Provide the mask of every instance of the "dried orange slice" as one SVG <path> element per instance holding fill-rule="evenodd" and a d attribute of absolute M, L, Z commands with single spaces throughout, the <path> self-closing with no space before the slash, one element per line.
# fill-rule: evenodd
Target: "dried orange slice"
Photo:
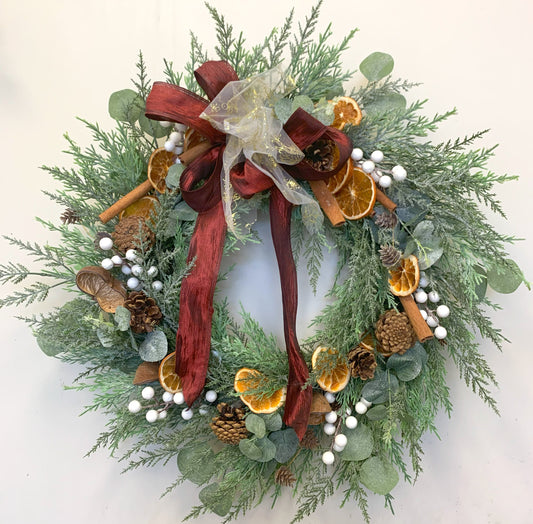
<path fill-rule="evenodd" d="M 351 172 L 352 166 L 352 162 L 350 158 L 346 163 L 340 170 L 337 174 L 329 178 L 326 182 L 327 189 L 334 195 L 343 185 L 346 181 Z"/>
<path fill-rule="evenodd" d="M 349 97 L 341 97 L 335 102 L 334 111 L 334 120 L 331 126 L 342 131 L 346 124 L 359 125 L 362 118 L 362 113 L 356 101 Z"/>
<path fill-rule="evenodd" d="M 286 395 L 286 388 L 282 388 L 276 391 L 271 396 L 246 395 L 246 391 L 257 388 L 265 382 L 266 378 L 262 373 L 254 369 L 246 368 L 242 368 L 235 374 L 234 384 L 234 388 L 236 392 L 241 394 L 240 398 L 249 408 L 253 413 L 263 413 L 267 414 L 275 411 L 284 403 Z"/>
<path fill-rule="evenodd" d="M 350 164 L 350 171 L 343 184 L 334 194 L 342 213 L 347 219 L 354 220 L 360 219 L 372 213 L 375 204 L 377 192 L 375 183 L 373 179 L 361 169 Z"/>
<path fill-rule="evenodd" d="M 312 369 L 319 372 L 317 379 L 318 385 L 324 390 L 331 393 L 336 393 L 345 388 L 349 381 L 350 377 L 350 370 L 346 358 L 340 355 L 336 349 L 322 346 L 317 347 L 312 356 Z"/>
<path fill-rule="evenodd" d="M 392 293 L 397 296 L 407 296 L 415 292 L 418 287 L 420 276 L 418 260 L 415 255 L 411 255 L 406 258 L 402 259 L 399 266 L 395 269 L 390 271 L 389 283 Z"/>
<path fill-rule="evenodd" d="M 155 196 L 147 195 L 142 197 L 137 201 L 130 205 L 120 213 L 119 218 L 121 220 L 124 218 L 131 216 L 138 216 L 147 219 L 149 219 L 153 211 L 158 200 Z"/>
<path fill-rule="evenodd" d="M 182 390 L 181 380 L 175 371 L 176 360 L 174 351 L 163 359 L 159 367 L 159 381 L 162 387 L 167 391 L 174 394 Z"/>
<path fill-rule="evenodd" d="M 206 138 L 198 132 L 192 128 L 187 128 L 184 135 L 184 152 L 199 144 L 208 140 Z"/>
<path fill-rule="evenodd" d="M 158 148 L 151 155 L 148 166 L 148 178 L 153 186 L 158 192 L 163 193 L 166 188 L 165 180 L 168 170 L 174 163 L 176 156 L 173 152 L 169 152 L 162 148 Z"/>

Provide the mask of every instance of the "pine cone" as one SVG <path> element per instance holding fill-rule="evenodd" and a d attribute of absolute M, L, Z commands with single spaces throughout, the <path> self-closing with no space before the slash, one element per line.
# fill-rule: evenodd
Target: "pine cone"
<path fill-rule="evenodd" d="M 131 313 L 130 325 L 133 332 L 138 333 L 145 333 L 154 331 L 154 326 L 159 323 L 162 318 L 162 314 L 160 309 L 153 298 L 146 296 L 144 292 L 140 291 L 138 292 L 134 291 L 129 294 L 127 299 L 124 303 L 124 305 Z"/>
<path fill-rule="evenodd" d="M 220 414 L 220 416 L 213 418 L 210 427 L 217 438 L 221 441 L 227 444 L 235 445 L 248 436 L 248 431 L 245 424 L 244 415 L 245 412 L 243 408 L 235 408 L 226 403 L 219 403 L 217 407 Z"/>
<path fill-rule="evenodd" d="M 401 251 L 400 251 L 391 245 L 386 245 L 381 247 L 379 251 L 380 257 L 382 263 L 386 268 L 391 269 L 397 266 L 400 262 L 402 255 Z"/>
<path fill-rule="evenodd" d="M 381 345 L 377 345 L 377 350 L 385 356 L 390 356 L 394 353 L 403 354 L 416 343 L 416 335 L 406 313 L 399 313 L 393 310 L 389 310 L 382 314 L 376 323 L 375 334 L 378 341 Z"/>
<path fill-rule="evenodd" d="M 314 168 L 319 171 L 329 171 L 334 168 L 335 152 L 336 144 L 330 140 L 319 139 L 309 146 L 304 150 L 305 160 Z"/>
<path fill-rule="evenodd" d="M 139 248 L 141 244 L 152 246 L 155 240 L 155 236 L 146 224 L 144 218 L 137 216 L 129 216 L 119 221 L 112 235 L 115 245 L 120 251 L 124 253 L 129 249 Z"/>
<path fill-rule="evenodd" d="M 375 223 L 378 227 L 386 229 L 393 229 L 396 225 L 398 221 L 396 214 L 388 211 L 384 211 L 384 212 L 376 216 Z"/>
<path fill-rule="evenodd" d="M 303 448 L 312 450 L 318 448 L 319 442 L 315 432 L 312 428 L 308 428 L 301 441 L 299 445 Z"/>
<path fill-rule="evenodd" d="M 60 216 L 60 218 L 63 224 L 72 224 L 79 223 L 80 219 L 78 213 L 74 210 L 70 208 L 67 208 Z"/>
<path fill-rule="evenodd" d="M 360 344 L 348 353 L 349 363 L 352 377 L 361 379 L 362 380 L 373 379 L 377 364 L 374 353 L 373 351 L 361 344 Z"/>
<path fill-rule="evenodd" d="M 285 486 L 291 486 L 296 482 L 296 478 L 289 468 L 285 466 L 281 466 L 275 473 L 275 481 L 278 485 Z"/>

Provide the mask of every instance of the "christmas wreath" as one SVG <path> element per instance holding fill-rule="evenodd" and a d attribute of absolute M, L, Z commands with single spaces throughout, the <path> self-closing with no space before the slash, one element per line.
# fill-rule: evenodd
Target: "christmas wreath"
<path fill-rule="evenodd" d="M 516 177 L 491 173 L 485 166 L 494 150 L 469 148 L 483 133 L 435 145 L 425 138 L 455 111 L 429 118 L 420 113 L 424 102 L 407 103 L 404 95 L 413 84 L 392 78 L 393 57 L 380 51 L 369 55 L 358 68 L 367 80 L 347 93 L 345 86 L 353 73 L 342 68 L 341 56 L 356 31 L 334 45 L 330 26 L 314 40 L 320 2 L 292 35 L 293 13 L 260 44 L 249 49 L 220 13 L 208 5 L 218 33 L 217 60 L 211 60 L 196 37 L 191 40 L 190 59 L 183 74 L 175 72 L 172 62 L 164 61 L 166 82 L 150 83 L 141 53 L 134 87 L 111 94 L 108 113 L 118 122 L 111 132 L 84 120 L 95 142 L 84 149 L 66 135 L 74 168 L 44 167 L 65 189 L 48 196 L 66 208 L 59 223 L 42 222 L 63 239 L 57 247 L 7 238 L 44 265 L 37 271 L 12 263 L 0 265 L 0 282 L 20 282 L 32 275 L 40 280 L 0 300 L 0 306 L 29 304 L 46 298 L 51 288 L 62 285 L 80 294 L 48 315 L 26 318 L 45 354 L 87 367 L 71 388 L 96 391 L 90 410 L 104 410 L 110 421 L 92 451 L 104 446 L 128 462 L 127 469 L 176 461 L 180 473 L 168 493 L 185 479 L 199 485 L 199 501 L 188 517 L 212 512 L 231 521 L 269 495 L 275 500 L 283 489 L 292 489 L 298 505 L 293 521 L 301 520 L 340 488 L 345 502 L 354 499 L 368 522 L 367 493 L 380 493 L 391 506 L 391 491 L 401 477 L 412 482 L 421 471 L 421 436 L 435 430 L 434 419 L 439 410 L 451 411 L 445 364 L 451 357 L 468 386 L 497 412 L 489 387 L 496 379 L 479 351 L 478 334 L 500 347 L 504 337 L 487 316 L 486 307 L 496 307 L 485 296 L 487 285 L 499 293 L 512 293 L 525 279 L 504 248 L 513 239 L 498 233 L 485 218 L 484 208 L 503 214 L 492 187 Z M 279 268 L 285 348 L 245 311 L 236 320 L 226 299 L 215 295 L 222 257 L 258 241 L 256 220 L 269 221 Z M 333 246 L 339 262 L 327 305 L 313 322 L 314 334 L 307 340 L 297 339 L 297 260 L 316 289 L 323 258 Z"/>

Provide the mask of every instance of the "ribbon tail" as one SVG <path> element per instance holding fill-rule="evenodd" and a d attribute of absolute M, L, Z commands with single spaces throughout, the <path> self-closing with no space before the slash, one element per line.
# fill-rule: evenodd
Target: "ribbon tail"
<path fill-rule="evenodd" d="M 192 270 L 183 280 L 180 297 L 179 323 L 176 340 L 176 370 L 182 381 L 183 392 L 187 405 L 191 406 L 194 401 L 201 393 L 205 383 L 210 353 L 213 306 L 213 298 L 221 261 L 226 230 L 225 220 L 221 202 L 198 216 L 194 232 L 192 236 L 187 260 L 194 263 Z"/>
<path fill-rule="evenodd" d="M 283 307 L 284 333 L 289 365 L 289 376 L 284 416 L 284 422 L 294 429 L 300 440 L 303 438 L 307 428 L 312 398 L 312 390 L 311 386 L 301 389 L 309 377 L 308 369 L 301 353 L 296 334 L 296 320 L 298 296 L 296 266 L 293 258 L 290 237 L 291 214 L 293 205 L 287 201 L 277 187 L 272 187 L 270 198 L 270 216 L 272 236 L 279 268 Z"/>

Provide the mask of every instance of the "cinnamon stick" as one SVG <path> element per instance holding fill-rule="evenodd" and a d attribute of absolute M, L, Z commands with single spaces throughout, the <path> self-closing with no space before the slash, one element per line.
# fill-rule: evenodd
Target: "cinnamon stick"
<path fill-rule="evenodd" d="M 333 226 L 336 227 L 345 223 L 345 219 L 336 200 L 330 191 L 328 190 L 325 181 L 320 180 L 309 181 L 311 188 L 324 212 L 328 217 Z"/>
<path fill-rule="evenodd" d="M 391 212 L 394 212 L 397 206 L 394 202 L 385 195 L 380 189 L 376 188 L 376 200 L 380 203 L 388 210 Z"/>
<path fill-rule="evenodd" d="M 419 341 L 424 342 L 432 338 L 433 338 L 433 333 L 422 316 L 418 307 L 412 295 L 404 296 L 399 297 L 404 310 L 408 317 Z"/>

